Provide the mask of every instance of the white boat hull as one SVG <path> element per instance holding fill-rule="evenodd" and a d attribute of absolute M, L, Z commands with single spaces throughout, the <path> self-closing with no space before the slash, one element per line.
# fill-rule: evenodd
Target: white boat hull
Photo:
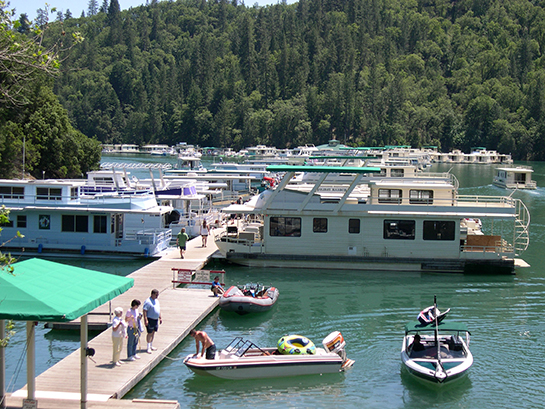
<path fill-rule="evenodd" d="M 326 353 L 324 349 L 318 348 L 319 352 L 315 355 L 275 355 L 248 357 L 244 357 L 222 358 L 219 353 L 214 360 L 207 360 L 203 358 L 195 358 L 191 355 L 184 360 L 185 365 L 194 372 L 200 375 L 214 376 L 219 378 L 236 380 L 308 375 L 330 373 L 337 373 L 341 371 L 343 362 L 340 356 L 334 353 Z"/>

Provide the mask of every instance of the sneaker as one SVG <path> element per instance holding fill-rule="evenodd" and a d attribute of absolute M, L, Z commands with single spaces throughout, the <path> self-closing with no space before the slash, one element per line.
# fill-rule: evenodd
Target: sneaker
<path fill-rule="evenodd" d="M 147 351 L 148 354 L 151 354 L 152 352 L 151 348 L 150 350 L 149 348 Z"/>
<path fill-rule="evenodd" d="M 117 366 L 121 366 L 121 364 L 119 361 L 114 364 Z"/>
<path fill-rule="evenodd" d="M 156 351 L 157 349 L 157 348 L 152 346 L 151 349 L 152 351 Z"/>
<path fill-rule="evenodd" d="M 134 361 L 137 359 L 133 356 L 132 355 L 129 359 L 128 357 L 128 361 Z"/>
<path fill-rule="evenodd" d="M 140 356 L 138 355 L 134 355 L 135 360 L 136 359 L 140 359 Z"/>

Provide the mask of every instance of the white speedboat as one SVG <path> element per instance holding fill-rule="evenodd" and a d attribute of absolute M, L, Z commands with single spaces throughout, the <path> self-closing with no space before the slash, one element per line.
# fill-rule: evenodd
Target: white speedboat
<path fill-rule="evenodd" d="M 277 300 L 279 296 L 279 292 L 277 288 L 273 287 L 266 287 L 256 283 L 250 283 L 243 286 L 232 286 L 223 293 L 219 301 L 219 305 L 223 310 L 228 311 L 235 312 L 241 315 L 253 312 L 262 312 L 270 310 Z"/>
<path fill-rule="evenodd" d="M 465 324 L 444 320 L 438 323 L 435 319 L 433 322 L 424 324 L 420 321 L 412 321 L 406 324 L 404 337 L 401 352 L 401 359 L 406 369 L 420 379 L 437 384 L 449 383 L 464 376 L 473 363 L 473 357 L 469 349 L 470 332 Z"/>
<path fill-rule="evenodd" d="M 209 360 L 191 355 L 185 357 L 184 364 L 194 372 L 200 375 L 208 375 L 226 379 L 250 379 L 293 376 L 330 373 L 337 373 L 353 365 L 354 361 L 347 358 L 344 348 L 345 342 L 340 332 L 336 331 L 327 336 L 323 341 L 324 348 L 317 348 L 313 349 L 314 354 L 302 353 L 281 353 L 277 347 L 261 348 L 250 341 L 244 340 L 240 337 L 235 338 L 228 346 L 216 355 L 215 359 Z"/>

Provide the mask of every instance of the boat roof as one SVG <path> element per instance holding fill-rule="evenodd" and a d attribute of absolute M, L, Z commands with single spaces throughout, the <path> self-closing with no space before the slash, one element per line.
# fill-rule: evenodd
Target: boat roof
<path fill-rule="evenodd" d="M 301 172 L 324 173 L 359 173 L 363 174 L 368 173 L 379 173 L 383 170 L 378 167 L 353 167 L 331 166 L 314 166 L 292 165 L 275 165 L 271 166 L 267 166 L 267 170 L 271 172 Z"/>
<path fill-rule="evenodd" d="M 405 326 L 405 333 L 414 332 L 435 332 L 435 323 L 428 324 L 424 325 L 418 321 L 409 321 Z M 452 321 L 443 321 L 438 324 L 439 331 L 458 331 L 469 332 L 469 331 L 465 323 L 456 322 Z"/>
<path fill-rule="evenodd" d="M 533 169 L 529 168 L 521 167 L 499 167 L 501 168 L 496 168 L 497 171 L 504 171 L 518 173 L 532 173 L 534 172 Z"/>

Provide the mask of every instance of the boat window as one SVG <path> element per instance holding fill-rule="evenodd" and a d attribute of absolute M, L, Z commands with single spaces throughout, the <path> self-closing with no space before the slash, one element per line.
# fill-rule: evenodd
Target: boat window
<path fill-rule="evenodd" d="M 349 219 L 348 232 L 354 234 L 359 234 L 360 232 L 360 219 Z"/>
<path fill-rule="evenodd" d="M 0 227 L 13 227 L 13 220 L 7 220 L 7 221 L 0 223 Z"/>
<path fill-rule="evenodd" d="M 37 200 L 52 200 L 57 201 L 62 199 L 62 190 L 63 189 L 59 188 L 36 187 Z"/>
<path fill-rule="evenodd" d="M 66 232 L 88 232 L 88 216 L 84 215 L 62 215 L 62 224 L 61 231 Z"/>
<path fill-rule="evenodd" d="M 17 215 L 17 228 L 26 228 L 27 226 L 27 216 L 25 215 Z"/>
<path fill-rule="evenodd" d="M 76 187 L 72 187 L 70 191 L 70 197 L 73 201 L 74 200 L 78 198 L 78 188 Z"/>
<path fill-rule="evenodd" d="M 103 215 L 94 215 L 93 218 L 93 233 L 107 233 L 107 216 Z"/>
<path fill-rule="evenodd" d="M 412 204 L 433 204 L 433 191 L 431 190 L 410 190 L 409 195 L 409 203 Z"/>
<path fill-rule="evenodd" d="M 379 189 L 378 194 L 378 202 L 381 203 L 395 203 L 400 204 L 402 200 L 402 191 L 399 189 Z"/>
<path fill-rule="evenodd" d="M 328 232 L 327 231 L 327 218 L 314 218 L 313 221 L 313 232 L 324 233 Z"/>
<path fill-rule="evenodd" d="M 301 217 L 270 217 L 270 227 L 269 234 L 270 236 L 291 237 L 301 237 Z"/>
<path fill-rule="evenodd" d="M 411 240 L 415 239 L 415 220 L 384 220 L 384 226 L 383 235 L 384 239 L 392 239 Z"/>
<path fill-rule="evenodd" d="M 424 221 L 423 228 L 423 240 L 438 240 L 451 241 L 455 240 L 455 221 Z"/>
<path fill-rule="evenodd" d="M 8 186 L 1 186 L 0 189 L 0 198 L 9 199 L 24 199 L 24 187 Z"/>
<path fill-rule="evenodd" d="M 404 169 L 391 169 L 391 177 L 403 177 L 404 175 Z"/>

